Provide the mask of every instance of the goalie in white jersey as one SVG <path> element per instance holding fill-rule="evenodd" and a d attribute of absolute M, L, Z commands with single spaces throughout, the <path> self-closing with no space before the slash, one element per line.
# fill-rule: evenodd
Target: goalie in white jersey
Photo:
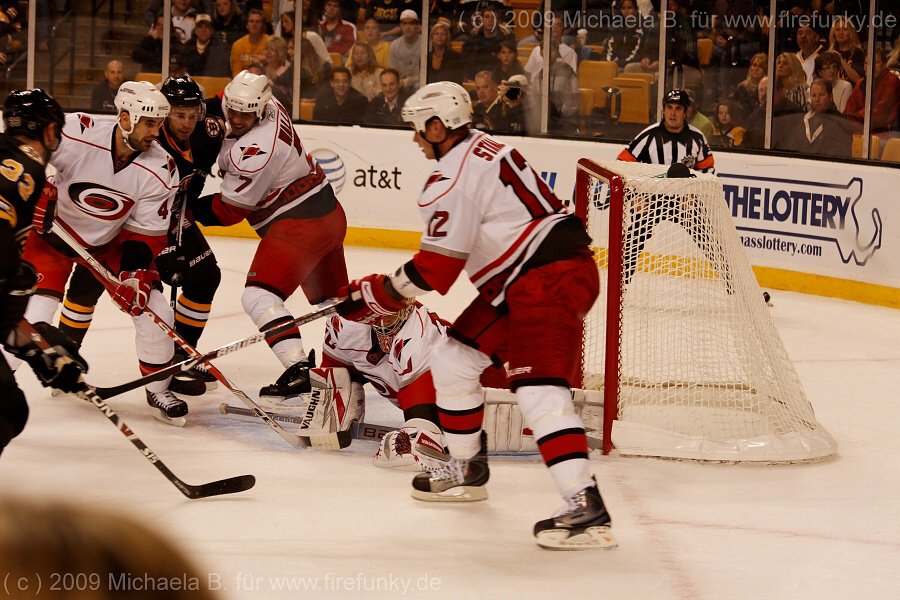
<path fill-rule="evenodd" d="M 471 101 L 465 89 L 454 83 L 443 82 L 426 85 L 407 100 L 401 114 L 415 131 L 414 139 L 426 158 L 437 161 L 418 202 L 426 228 L 417 254 L 392 275 L 371 275 L 351 283 L 347 290 L 354 302 L 342 304 L 338 311 L 348 318 L 368 322 L 403 309 L 412 298 L 434 289 L 444 294 L 464 269 L 480 293 L 452 325 L 447 340 L 432 354 L 431 367 L 441 424 L 451 459 L 444 469 L 418 475 L 413 481 L 413 497 L 425 501 L 467 501 L 487 499 L 484 486 L 489 478 L 483 422 L 484 402 L 479 376 L 492 362 L 509 362 L 510 388 L 515 392 L 524 421 L 533 431 L 539 450 L 566 505 L 555 517 L 538 522 L 533 529 L 540 546 L 566 549 L 611 547 L 615 543 L 609 532 L 611 521 L 589 467 L 587 441 L 583 424 L 574 409 L 569 388 L 580 362 L 582 320 L 599 294 L 599 276 L 582 222 L 568 211 L 516 150 L 487 134 L 471 130 Z"/>
<path fill-rule="evenodd" d="M 173 311 L 162 295 L 153 259 L 166 244 L 170 212 L 178 183 L 176 163 L 155 141 L 169 108 L 168 100 L 150 83 L 129 81 L 121 85 L 115 99 L 119 113 L 116 122 L 101 122 L 86 114 L 74 113 L 66 117 L 62 143 L 50 162 L 56 169 L 55 182 L 45 187 L 45 201 L 54 202 L 58 193 L 57 212 L 53 226 L 66 230 L 122 281 L 110 294 L 117 305 L 132 316 L 136 332 L 137 355 L 142 373 L 148 374 L 169 365 L 174 351 L 172 341 L 147 318 L 140 316 L 147 306 L 171 325 L 173 321 Z M 62 298 L 66 283 L 75 262 L 74 253 L 51 232 L 46 236 L 33 229 L 28 239 L 24 257 L 32 263 L 40 275 L 38 286 L 25 315 L 29 320 L 50 322 Z M 168 390 L 169 378 L 146 385 L 148 404 L 161 412 L 162 417 L 181 426 L 188 411 L 187 404 Z"/>

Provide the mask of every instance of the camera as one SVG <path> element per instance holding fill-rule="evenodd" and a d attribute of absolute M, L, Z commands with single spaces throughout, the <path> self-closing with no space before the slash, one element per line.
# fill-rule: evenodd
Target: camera
<path fill-rule="evenodd" d="M 521 95 L 521 88 L 518 86 L 509 86 L 505 94 L 506 98 L 514 101 L 519 99 Z"/>

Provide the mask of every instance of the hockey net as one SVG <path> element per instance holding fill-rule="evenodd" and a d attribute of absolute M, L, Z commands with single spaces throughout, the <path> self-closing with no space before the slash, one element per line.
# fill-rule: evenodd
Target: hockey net
<path fill-rule="evenodd" d="M 692 178 L 668 178 L 666 166 L 616 162 L 603 163 L 582 159 L 577 166 L 576 210 L 587 222 L 601 276 L 601 295 L 585 322 L 581 388 L 601 390 L 604 398 L 603 449 L 624 454 L 714 461 L 783 463 L 819 460 L 836 452 L 836 443 L 817 421 L 777 331 L 727 209 L 721 184 L 714 175 L 697 174 Z"/>

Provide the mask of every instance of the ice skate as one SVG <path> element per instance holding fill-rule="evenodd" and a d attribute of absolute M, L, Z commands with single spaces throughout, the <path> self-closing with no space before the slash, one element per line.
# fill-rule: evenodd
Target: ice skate
<path fill-rule="evenodd" d="M 442 433 L 437 425 L 424 419 L 409 419 L 400 430 L 393 431 L 383 437 L 378 450 L 373 458 L 373 462 L 377 467 L 419 471 L 433 471 L 447 464 L 450 458 L 444 449 Z"/>
<path fill-rule="evenodd" d="M 185 426 L 187 420 L 184 418 L 188 413 L 188 407 L 187 403 L 174 395 L 171 390 L 167 389 L 160 392 L 152 392 L 146 389 L 147 403 L 154 409 L 154 417 L 165 423 L 179 427 Z"/>
<path fill-rule="evenodd" d="M 197 381 L 203 383 L 205 388 L 205 392 L 213 391 L 217 386 L 218 380 L 209 371 L 205 363 L 198 363 L 186 371 L 183 371 L 173 376 L 173 384 L 177 379 L 179 383 L 188 381 L 190 382 Z M 173 365 L 182 362 L 189 358 L 186 352 L 179 348 L 176 348 L 173 358 Z M 192 394 L 188 391 L 182 391 L 171 386 L 170 387 L 173 391 L 187 395 L 202 395 L 203 392 L 196 394 Z M 194 385 L 190 389 L 195 389 L 198 387 Z"/>
<path fill-rule="evenodd" d="M 489 470 L 487 458 L 486 432 L 481 432 L 481 449 L 477 455 L 470 459 L 459 459 L 451 457 L 449 461 L 435 469 L 415 476 L 412 483 L 413 487 L 412 497 L 418 500 L 430 502 L 471 502 L 487 500 L 488 495 L 485 485 L 489 479 Z"/>
<path fill-rule="evenodd" d="M 285 398 L 298 396 L 302 394 L 311 392 L 310 369 L 315 366 L 315 350 L 309 352 L 308 358 L 300 361 L 287 368 L 274 384 L 268 385 L 260 389 L 260 400 L 271 406 L 277 406 L 284 402 Z"/>
<path fill-rule="evenodd" d="M 606 549 L 616 547 L 616 542 L 611 533 L 611 521 L 596 483 L 596 479 L 592 478 L 594 484 L 566 499 L 566 506 L 554 517 L 537 522 L 534 527 L 534 532 L 538 545 L 546 549 L 566 550 Z"/>

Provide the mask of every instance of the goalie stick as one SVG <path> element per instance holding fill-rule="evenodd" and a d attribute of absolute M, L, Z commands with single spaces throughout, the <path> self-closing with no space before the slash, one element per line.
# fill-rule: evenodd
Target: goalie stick
<path fill-rule="evenodd" d="M 295 448 L 301 448 L 310 446 L 310 439 L 290 433 L 269 417 L 256 402 L 251 399 L 247 394 L 237 387 L 219 370 L 212 363 L 206 363 L 210 373 L 220 381 L 224 387 L 237 397 L 251 410 L 285 440 Z M 50 230 L 80 256 L 99 276 L 105 287 L 112 293 L 112 287 L 120 284 L 119 280 L 103 265 L 98 261 L 76 240 L 62 227 L 55 226 Z M 148 317 L 190 356 L 194 360 L 203 356 L 148 306 L 142 313 Z"/>
<path fill-rule="evenodd" d="M 177 488 L 189 499 L 196 499 L 227 494 L 237 493 L 248 490 L 255 486 L 255 476 L 247 474 L 197 485 L 188 484 L 176 476 L 163 462 L 131 429 L 105 402 L 103 398 L 96 394 L 93 387 L 85 383 L 83 388 L 74 393 L 80 398 L 92 404 L 114 424 L 119 430 L 141 453 L 154 466 Z M 49 348 L 49 344 L 31 324 L 26 321 L 22 321 L 19 326 L 40 349 L 45 350 Z"/>

